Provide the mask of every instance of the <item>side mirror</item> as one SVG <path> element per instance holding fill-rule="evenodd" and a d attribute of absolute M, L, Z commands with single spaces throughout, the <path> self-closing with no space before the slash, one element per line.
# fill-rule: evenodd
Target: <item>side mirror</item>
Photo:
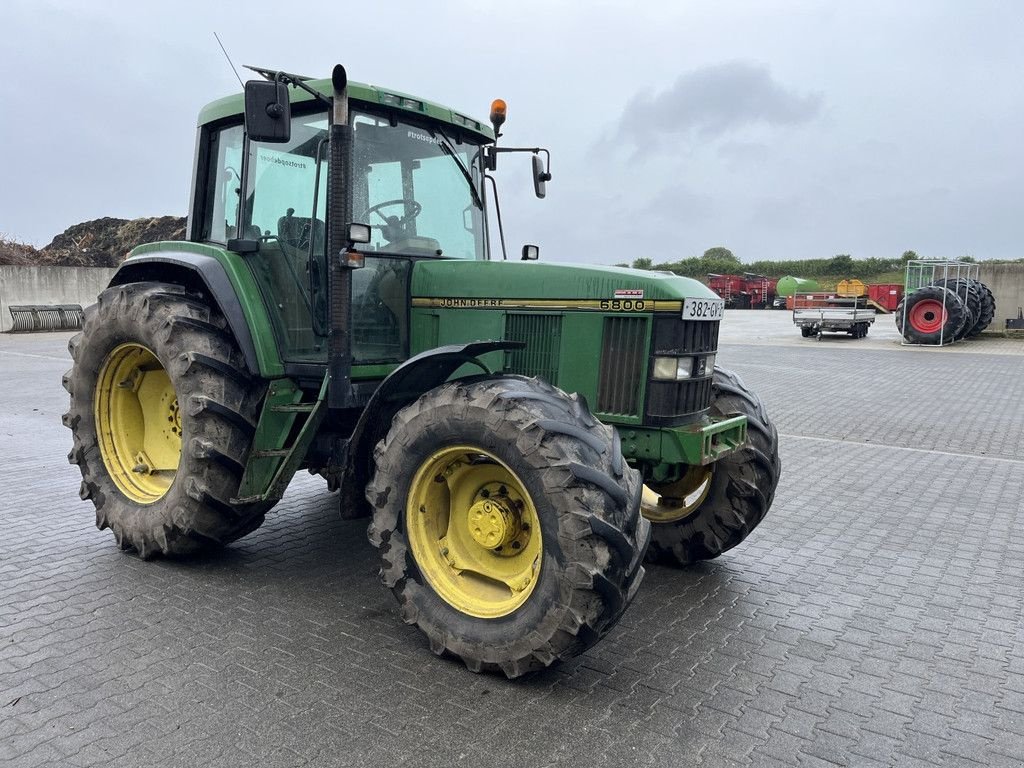
<path fill-rule="evenodd" d="M 486 145 L 482 148 L 483 154 L 484 166 L 487 170 L 494 171 L 496 170 L 497 151 L 495 145 Z"/>
<path fill-rule="evenodd" d="M 272 81 L 252 80 L 245 83 L 245 129 L 251 141 L 274 143 L 287 143 L 290 139 L 290 103 L 286 84 Z"/>
<path fill-rule="evenodd" d="M 538 198 L 544 198 L 546 194 L 546 182 L 551 179 L 551 174 L 546 171 L 543 160 L 537 153 L 532 156 L 533 173 L 535 193 Z"/>
<path fill-rule="evenodd" d="M 539 256 L 539 247 L 536 245 L 528 244 L 523 246 L 522 251 L 521 260 L 538 260 Z"/>

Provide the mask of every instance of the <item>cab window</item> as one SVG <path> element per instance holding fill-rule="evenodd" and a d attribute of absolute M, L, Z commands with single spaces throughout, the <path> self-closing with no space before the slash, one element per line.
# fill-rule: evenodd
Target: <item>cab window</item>
<path fill-rule="evenodd" d="M 235 237 L 240 199 L 242 147 L 243 143 L 243 129 L 240 124 L 214 131 L 210 137 L 210 163 L 208 168 L 205 205 L 200 234 L 201 240 L 210 242 L 226 243 L 228 239 Z"/>

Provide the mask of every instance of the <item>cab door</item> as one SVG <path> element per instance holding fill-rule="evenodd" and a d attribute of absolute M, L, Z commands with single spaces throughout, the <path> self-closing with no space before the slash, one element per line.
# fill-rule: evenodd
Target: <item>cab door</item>
<path fill-rule="evenodd" d="M 257 250 L 246 254 L 246 261 L 260 286 L 273 321 L 283 360 L 296 363 L 325 362 L 327 353 L 326 282 L 326 260 L 327 120 L 324 112 L 292 116 L 291 139 L 286 143 L 249 142 L 246 173 L 247 185 L 238 238 L 258 244 Z"/>

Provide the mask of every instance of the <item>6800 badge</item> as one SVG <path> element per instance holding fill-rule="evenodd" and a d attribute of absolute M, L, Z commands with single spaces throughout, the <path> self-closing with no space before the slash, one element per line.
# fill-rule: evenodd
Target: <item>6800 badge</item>
<path fill-rule="evenodd" d="M 685 298 L 683 304 L 682 315 L 682 319 L 686 320 L 703 321 L 718 321 L 722 319 L 724 312 L 724 300 L 718 299 Z"/>

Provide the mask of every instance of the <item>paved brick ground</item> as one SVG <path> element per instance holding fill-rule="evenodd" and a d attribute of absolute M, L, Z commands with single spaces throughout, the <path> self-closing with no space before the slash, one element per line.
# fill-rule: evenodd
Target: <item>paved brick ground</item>
<path fill-rule="evenodd" d="M 314 477 L 301 476 L 263 528 L 216 557 L 190 562 L 143 562 L 117 552 L 110 534 L 93 529 L 91 507 L 77 500 L 77 470 L 64 462 L 70 436 L 61 426 L 66 335 L 0 336 L 0 751 L 3 765 L 413 765 L 850 765 L 854 766 L 1019 765 L 1024 761 L 1024 378 L 1019 354 L 927 353 L 844 344 L 724 346 L 720 357 L 763 394 L 780 427 L 785 471 L 773 512 L 744 545 L 712 563 L 682 571 L 652 568 L 637 600 L 610 636 L 582 658 L 523 683 L 471 674 L 455 663 L 432 656 L 417 632 L 400 623 L 392 597 L 380 586 L 364 523 L 337 520 L 334 500 Z"/>

